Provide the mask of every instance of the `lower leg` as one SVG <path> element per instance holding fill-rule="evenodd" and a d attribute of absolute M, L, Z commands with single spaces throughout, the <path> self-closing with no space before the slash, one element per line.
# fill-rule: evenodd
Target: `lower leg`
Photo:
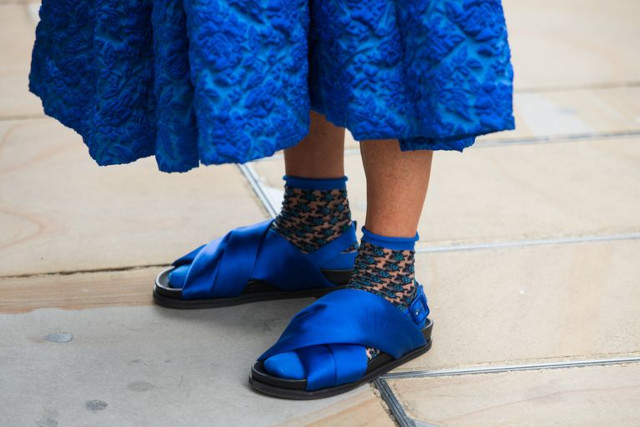
<path fill-rule="evenodd" d="M 295 146 L 284 150 L 285 164 L 285 170 L 287 175 L 310 178 L 340 178 L 344 176 L 344 147 L 345 129 L 335 126 L 322 115 L 312 110 L 311 115 L 310 130 L 306 137 Z"/>
<path fill-rule="evenodd" d="M 424 150 L 420 151 L 401 152 L 397 140 L 361 141 L 361 152 L 367 180 L 367 213 L 364 233 L 355 263 L 354 272 L 348 287 L 367 291 L 380 296 L 405 311 L 414 298 L 416 291 L 414 264 L 415 258 L 414 244 L 417 237 L 417 228 L 428 188 L 433 152 Z M 367 354 L 370 359 L 376 356 L 380 351 L 367 347 Z"/>
<path fill-rule="evenodd" d="M 402 309 L 406 308 L 415 295 L 414 266 L 414 245 L 417 238 L 417 228 L 426 196 L 430 175 L 433 151 L 401 151 L 397 139 L 365 141 L 361 142 L 361 151 L 367 182 L 367 210 L 365 229 L 350 286 L 376 293 Z"/>
<path fill-rule="evenodd" d="M 309 254 L 340 236 L 351 227 L 351 216 L 347 198 L 344 171 L 344 143 L 345 129 L 334 126 L 321 114 L 311 111 L 310 131 L 306 137 L 294 147 L 285 150 L 286 185 L 282 208 L 272 225 L 273 229 L 302 251 Z"/>
<path fill-rule="evenodd" d="M 367 182 L 367 210 L 365 227 L 374 233 L 386 236 L 411 237 L 415 235 L 427 192 L 431 168 L 433 151 L 424 150 L 414 151 L 401 151 L 397 140 L 393 139 L 364 141 L 360 143 L 361 151 Z"/>

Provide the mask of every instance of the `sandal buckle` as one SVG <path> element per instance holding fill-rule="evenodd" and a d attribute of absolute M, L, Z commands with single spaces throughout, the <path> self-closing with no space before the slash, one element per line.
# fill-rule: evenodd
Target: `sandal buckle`
<path fill-rule="evenodd" d="M 412 318 L 416 324 L 422 325 L 427 317 L 430 311 L 428 307 L 426 295 L 425 294 L 422 285 L 416 282 L 418 286 L 416 297 L 409 307 L 410 315 L 411 313 Z"/>

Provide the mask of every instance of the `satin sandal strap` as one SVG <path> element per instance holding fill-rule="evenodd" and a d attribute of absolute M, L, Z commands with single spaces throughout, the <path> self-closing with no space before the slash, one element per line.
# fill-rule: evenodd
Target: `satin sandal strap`
<path fill-rule="evenodd" d="M 243 290 L 253 270 L 257 255 L 266 234 L 273 220 L 268 220 L 245 227 L 240 227 L 230 231 L 224 237 L 215 240 L 201 247 L 193 258 L 183 286 L 182 294 L 184 299 L 231 297 L 239 295 Z M 193 252 L 175 262 L 184 262 L 185 258 L 188 260 Z"/>
<path fill-rule="evenodd" d="M 331 344 L 353 344 L 376 348 L 397 358 L 418 347 L 425 345 L 425 339 L 417 326 L 411 318 L 380 296 L 358 289 L 341 289 L 326 295 L 301 311 L 293 318 L 276 343 L 257 359 L 264 360 L 275 354 L 316 345 Z"/>
<path fill-rule="evenodd" d="M 231 230 L 226 235 L 192 251 L 174 262 L 174 266 L 190 264 L 182 291 L 182 299 L 195 299 L 225 297 L 234 297 L 241 294 L 249 280 L 265 282 L 284 291 L 292 291 L 311 288 L 335 287 L 323 274 L 320 268 L 327 260 L 340 255 L 342 250 L 357 242 L 355 235 L 355 223 L 341 236 L 314 252 L 305 254 L 277 232 L 271 228 L 272 219 L 252 225 Z M 355 258 L 355 253 L 342 256 Z"/>

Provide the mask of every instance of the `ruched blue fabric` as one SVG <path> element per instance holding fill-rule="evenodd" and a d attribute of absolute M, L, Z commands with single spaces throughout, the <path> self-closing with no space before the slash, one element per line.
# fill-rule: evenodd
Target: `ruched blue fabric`
<path fill-rule="evenodd" d="M 268 283 L 282 290 L 289 291 L 314 288 L 332 287 L 336 285 L 325 278 L 320 269 L 324 267 L 337 269 L 344 265 L 352 266 L 356 252 L 340 253 L 344 249 L 356 243 L 355 223 L 342 235 L 316 251 L 308 254 L 303 253 L 275 231 L 270 228 L 273 218 L 259 223 L 231 230 L 224 236 L 199 247 L 173 262 L 174 267 L 189 265 L 182 289 L 182 299 L 190 299 L 232 297 L 240 295 L 250 279 Z"/>
<path fill-rule="evenodd" d="M 295 315 L 276 343 L 257 359 L 265 362 L 265 366 L 271 357 L 294 351 L 297 353 L 306 373 L 307 390 L 315 390 L 356 381 L 364 375 L 367 367 L 366 347 L 376 348 L 396 358 L 425 345 L 426 341 L 420 330 L 424 325 L 429 312 L 422 286 L 419 284 L 417 294 L 409 311 L 403 312 L 383 298 L 360 289 L 347 289 L 337 290 L 324 296 Z M 282 358 L 281 363 L 287 363 L 287 358 Z M 278 366 L 272 366 L 271 369 L 278 370 Z"/>
<path fill-rule="evenodd" d="M 107 1 L 42 0 L 29 77 L 29 90 L 41 98 L 45 113 L 78 132 L 89 149 L 89 154 L 101 165 L 129 163 L 142 157 L 155 156 L 160 171 L 183 172 L 203 164 L 240 163 L 265 157 L 298 143 L 309 131 L 311 109 L 321 113 L 335 125 L 348 128 L 356 140 L 398 138 L 402 150 L 461 150 L 474 143 L 477 135 L 515 128 L 512 112 L 512 68 L 505 20 L 500 0 L 146 0 Z"/>

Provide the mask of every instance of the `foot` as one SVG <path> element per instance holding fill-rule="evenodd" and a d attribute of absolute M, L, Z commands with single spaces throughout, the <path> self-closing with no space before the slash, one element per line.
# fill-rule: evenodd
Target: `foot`
<path fill-rule="evenodd" d="M 374 379 L 394 368 L 421 355 L 431 348 L 431 334 L 433 323 L 428 317 L 429 311 L 422 286 L 418 284 L 414 299 L 410 302 L 409 309 L 403 312 L 380 295 L 358 289 L 344 289 L 335 291 L 321 298 L 297 314 L 291 321 L 277 342 L 261 356 L 252 368 L 249 382 L 255 390 L 274 396 L 295 399 L 311 399 L 327 397 L 345 392 Z M 366 347 L 381 349 L 379 355 L 369 361 L 366 354 Z"/>
<path fill-rule="evenodd" d="M 415 300 L 417 288 L 414 269 L 415 255 L 414 246 L 418 236 L 412 238 L 388 237 L 377 235 L 363 227 L 363 238 L 355 262 L 354 273 L 346 287 L 352 289 L 359 289 L 380 296 L 393 305 L 401 312 L 407 313 L 411 304 Z M 310 362 L 303 359 L 303 355 L 299 352 L 282 352 L 264 361 L 264 369 L 273 375 L 283 378 L 294 379 L 303 379 L 306 375 L 305 365 Z M 366 347 L 366 357 L 369 362 L 381 354 L 380 350 L 373 347 Z M 371 319 L 372 323 L 377 320 Z"/>
<path fill-rule="evenodd" d="M 225 305 L 256 300 L 294 297 L 293 290 L 301 294 L 296 296 L 320 296 L 327 292 L 310 295 L 304 289 L 316 289 L 328 291 L 337 285 L 344 286 L 351 276 L 357 247 L 355 225 L 352 221 L 346 191 L 346 177 L 335 179 L 311 179 L 285 176 L 285 195 L 281 213 L 272 221 L 232 230 L 223 237 L 202 246 L 174 262 L 172 268 L 162 273 L 156 281 L 155 294 L 162 294 L 155 300 L 165 306 L 175 306 L 175 300 L 198 299 L 203 301 L 187 305 L 204 307 L 220 306 L 202 300 L 226 296 L 238 297 L 243 292 L 242 298 L 231 301 L 219 301 Z M 235 273 L 241 264 L 246 271 Z M 186 308 L 182 302 L 178 308 Z M 244 294 L 251 294 L 248 300 Z"/>
<path fill-rule="evenodd" d="M 307 254 L 313 252 L 339 237 L 349 229 L 352 223 L 345 182 L 348 178 L 328 179 L 314 179 L 285 176 L 285 192 L 281 211 L 272 223 L 271 228 L 277 232 L 295 246 L 303 253 Z M 183 288 L 189 267 L 184 265 L 176 268 L 169 274 L 169 284 L 175 288 Z M 356 248 L 347 248 L 347 252 Z"/>

